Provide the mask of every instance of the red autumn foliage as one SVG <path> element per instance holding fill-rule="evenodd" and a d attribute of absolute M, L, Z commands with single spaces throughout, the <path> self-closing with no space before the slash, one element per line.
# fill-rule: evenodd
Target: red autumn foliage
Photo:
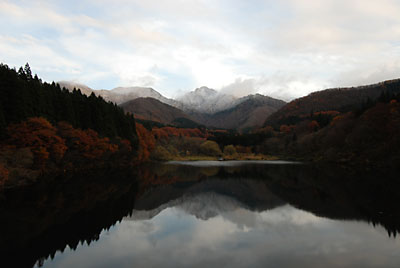
<path fill-rule="evenodd" d="M 34 156 L 34 168 L 39 169 L 43 171 L 49 163 L 66 165 L 83 163 L 82 159 L 97 160 L 106 160 L 112 155 L 120 150 L 119 146 L 124 149 L 123 153 L 128 153 L 133 151 L 129 141 L 119 139 L 117 144 L 110 142 L 109 138 L 105 137 L 99 137 L 98 133 L 90 129 L 83 130 L 74 128 L 69 124 L 65 122 L 59 122 L 56 128 L 44 118 L 35 118 L 30 118 L 18 124 L 11 124 L 7 129 L 9 138 L 4 144 L 10 148 L 29 148 Z"/>
<path fill-rule="evenodd" d="M 195 128 L 193 129 L 181 129 L 182 136 L 188 137 L 192 137 L 207 138 L 207 133 L 203 133 L 200 129 Z"/>
<path fill-rule="evenodd" d="M 314 132 L 318 130 L 320 127 L 317 121 L 314 120 L 312 121 L 308 124 L 308 127 L 310 132 Z"/>
<path fill-rule="evenodd" d="M 294 126 L 282 125 L 280 127 L 280 132 L 287 134 L 291 132 L 294 128 Z"/>
<path fill-rule="evenodd" d="M 136 124 L 136 129 L 139 141 L 139 145 L 138 156 L 137 154 L 138 161 L 146 161 L 150 158 L 150 154 L 153 149 L 154 149 L 155 145 L 155 141 L 153 133 L 145 128 L 144 126 L 140 124 Z"/>
<path fill-rule="evenodd" d="M 192 137 L 205 138 L 208 136 L 207 132 L 203 132 L 199 129 L 195 128 L 183 128 L 167 127 L 164 127 L 160 128 L 153 128 L 152 131 L 151 131 L 156 140 L 167 140 L 171 137 Z"/>
<path fill-rule="evenodd" d="M 322 111 L 313 113 L 314 116 L 323 115 L 329 115 L 333 117 L 338 115 L 341 113 L 337 111 L 332 110 L 334 111 Z"/>
<path fill-rule="evenodd" d="M 9 172 L 1 163 L 0 165 L 0 186 L 2 186 L 8 178 Z"/>
<path fill-rule="evenodd" d="M 164 140 L 168 139 L 168 133 L 162 128 L 153 128 L 151 132 L 152 132 L 152 133 L 156 140 L 166 139 Z"/>
<path fill-rule="evenodd" d="M 121 139 L 120 142 L 120 150 L 124 150 L 129 152 L 133 151 L 132 150 L 131 142 L 129 140 L 125 139 Z"/>
<path fill-rule="evenodd" d="M 345 120 L 352 116 L 352 113 L 348 113 L 344 114 L 341 114 L 334 117 L 330 123 L 331 127 L 332 126 L 343 120 Z"/>
<path fill-rule="evenodd" d="M 11 124 L 7 129 L 10 138 L 6 143 L 14 145 L 18 148 L 22 148 L 27 147 L 31 149 L 35 156 L 35 161 L 37 168 L 44 169 L 46 161 L 50 157 L 56 161 L 59 161 L 64 155 L 67 149 L 65 144 L 65 140 L 57 135 L 57 129 L 48 122 L 45 118 L 39 117 L 34 117 L 18 124 Z"/>
<path fill-rule="evenodd" d="M 65 122 L 61 122 L 58 124 L 59 134 L 67 140 L 71 149 L 79 151 L 85 158 L 92 159 L 100 158 L 105 152 L 113 153 L 119 150 L 118 145 L 110 143 L 109 138 L 102 138 L 98 136 L 98 133 L 90 129 L 84 130 L 78 129 L 74 129 L 72 126 Z"/>

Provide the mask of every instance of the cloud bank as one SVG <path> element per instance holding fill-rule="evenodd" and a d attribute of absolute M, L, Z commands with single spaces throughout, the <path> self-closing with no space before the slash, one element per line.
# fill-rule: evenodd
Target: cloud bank
<path fill-rule="evenodd" d="M 102 0 L 68 1 L 16 1 L 0 0 L 0 61 L 13 66 L 19 66 L 29 62 L 33 70 L 46 80 L 74 80 L 98 89 L 103 88 L 108 89 L 118 86 L 151 86 L 170 97 L 203 85 L 241 96 L 257 92 L 289 100 L 328 87 L 360 85 L 400 77 L 400 2 L 395 0 L 346 1 L 342 0 L 226 1 L 197 0 L 179 1 Z"/>

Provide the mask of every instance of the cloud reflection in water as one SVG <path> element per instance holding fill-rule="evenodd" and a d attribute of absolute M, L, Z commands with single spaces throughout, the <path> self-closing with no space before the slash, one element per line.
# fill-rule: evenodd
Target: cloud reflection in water
<path fill-rule="evenodd" d="M 84 245 L 78 247 L 76 251 L 67 250 L 63 253 L 58 253 L 52 261 L 46 260 L 44 267 L 268 267 L 396 267 L 400 263 L 399 248 L 399 239 L 389 239 L 382 227 L 375 228 L 364 222 L 332 220 L 316 216 L 288 205 L 284 205 L 262 212 L 253 211 L 230 197 L 213 193 L 201 193 L 181 200 L 152 213 L 134 211 L 131 217 L 126 218 L 108 231 L 103 231 L 99 240 L 90 246 Z"/>

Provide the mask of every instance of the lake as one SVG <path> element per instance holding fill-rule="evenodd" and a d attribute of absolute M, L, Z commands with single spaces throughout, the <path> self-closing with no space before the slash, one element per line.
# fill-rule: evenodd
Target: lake
<path fill-rule="evenodd" d="M 70 174 L 22 189 L 6 191 L 0 198 L 0 255 L 5 267 L 280 267 L 400 267 L 400 241 L 397 235 L 400 228 L 399 193 L 399 182 L 395 172 L 358 171 L 330 166 L 319 166 L 283 161 L 199 161 L 195 162 L 173 162 L 143 166 L 132 170 L 106 170 L 81 174 Z"/>

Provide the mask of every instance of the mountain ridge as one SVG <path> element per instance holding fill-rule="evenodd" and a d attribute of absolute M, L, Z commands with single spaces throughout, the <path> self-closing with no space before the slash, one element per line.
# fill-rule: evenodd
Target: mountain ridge
<path fill-rule="evenodd" d="M 71 91 L 75 88 L 80 89 L 82 93 L 89 96 L 92 92 L 97 96 L 102 96 L 106 101 L 110 101 L 115 103 L 119 105 L 130 100 L 143 97 L 150 97 L 173 106 L 177 105 L 174 100 L 167 98 L 154 89 L 150 87 L 135 87 L 137 86 L 129 87 L 117 87 L 110 90 L 100 89 L 99 90 L 93 89 L 85 85 L 77 83 L 65 81 L 58 82 L 62 88 L 64 87 Z"/>
<path fill-rule="evenodd" d="M 158 100 L 150 97 L 144 98 L 139 98 L 128 101 L 118 105 L 123 108 L 125 112 L 128 112 L 134 114 L 135 118 L 141 119 L 158 122 L 165 124 L 174 124 L 177 119 L 185 118 L 191 121 L 196 121 L 181 110 Z"/>
<path fill-rule="evenodd" d="M 186 112 L 197 112 L 211 114 L 233 107 L 236 104 L 237 98 L 231 95 L 221 93 L 213 89 L 204 86 L 195 89 L 176 99 L 181 103 L 179 108 L 180 108 Z"/>
<path fill-rule="evenodd" d="M 140 87 L 118 87 L 111 90 L 94 90 L 84 85 L 76 83 L 60 82 L 61 86 L 65 87 L 71 91 L 77 87 L 81 88 L 82 93 L 88 95 L 93 93 L 98 96 L 102 96 L 105 100 L 114 102 L 121 106 L 125 111 L 135 114 L 135 118 L 146 120 L 154 121 L 166 124 L 176 124 L 184 119 L 192 121 L 192 125 L 199 124 L 212 127 L 231 129 L 240 129 L 261 127 L 266 117 L 274 112 L 286 103 L 283 101 L 259 94 L 251 95 L 239 98 L 227 94 L 221 93 L 214 89 L 203 86 L 196 89 L 185 94 L 176 100 L 166 98 L 157 91 L 152 88 Z"/>
<path fill-rule="evenodd" d="M 261 127 L 263 123 L 261 122 L 268 116 L 286 104 L 284 101 L 275 99 L 270 97 L 258 94 L 243 97 L 237 100 L 236 105 L 230 108 L 213 114 L 188 113 L 200 123 L 214 127 L 219 127 L 229 129 L 237 129 L 242 130 L 244 129 Z"/>
<path fill-rule="evenodd" d="M 288 103 L 277 111 L 265 119 L 264 126 L 269 125 L 276 127 L 283 124 L 294 124 L 296 120 L 314 113 L 331 111 L 346 112 L 356 110 L 369 101 L 377 99 L 381 94 L 388 93 L 399 93 L 400 91 L 398 84 L 400 84 L 400 79 L 393 79 L 377 83 L 356 87 L 336 88 L 332 88 L 314 92 L 300 98 L 294 100 Z"/>

